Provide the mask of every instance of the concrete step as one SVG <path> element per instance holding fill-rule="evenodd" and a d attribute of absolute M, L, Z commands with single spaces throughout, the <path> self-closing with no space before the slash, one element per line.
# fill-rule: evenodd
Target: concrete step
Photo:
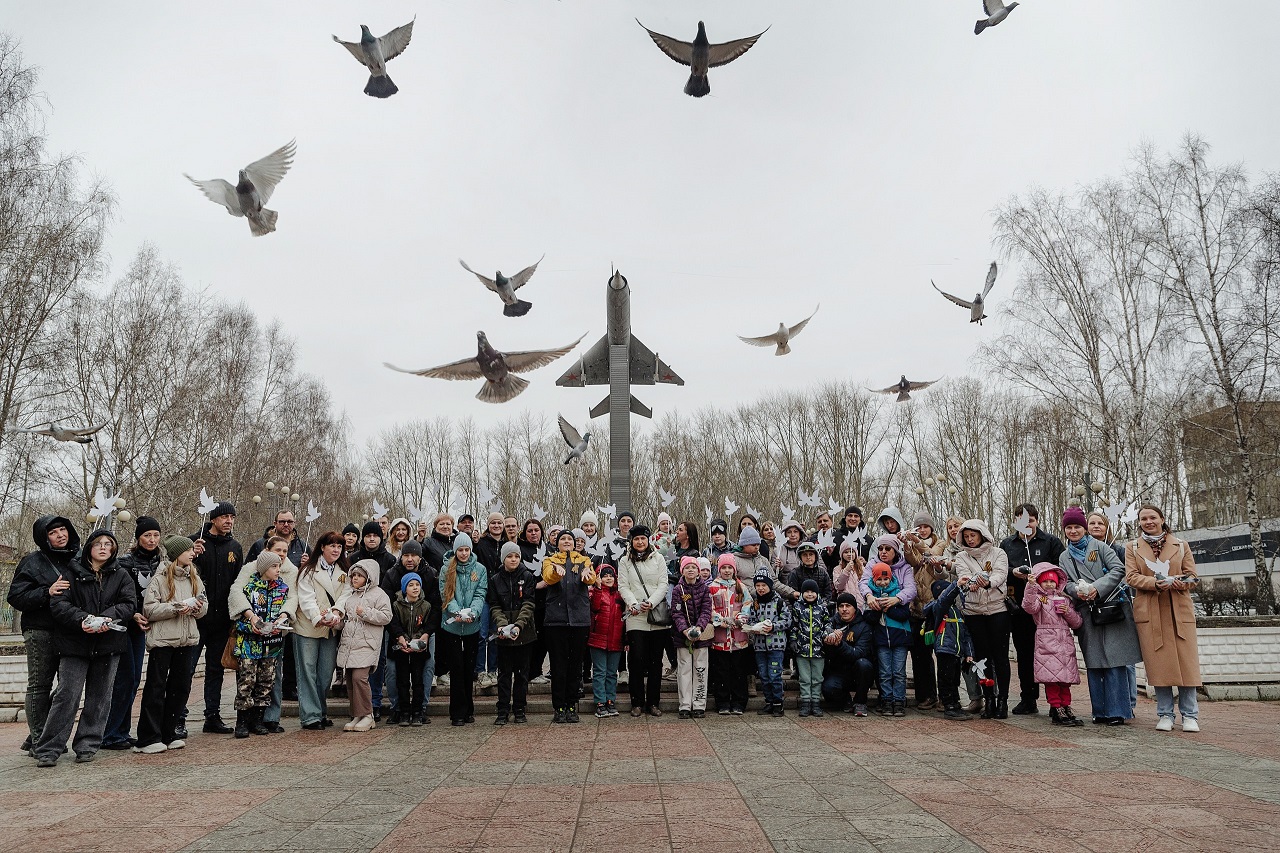
<path fill-rule="evenodd" d="M 496 697 L 476 696 L 474 702 L 476 719 L 492 721 L 496 714 Z M 327 704 L 330 718 L 340 722 L 351 717 L 350 706 L 346 698 L 330 698 Z M 538 697 L 530 694 L 525 713 L 551 715 L 555 710 L 548 696 Z M 432 694 L 426 709 L 428 715 L 434 717 L 448 717 L 448 697 Z M 679 709 L 678 696 L 665 694 L 658 705 L 664 713 L 676 714 Z M 578 708 L 580 715 L 586 716 L 594 714 L 594 704 L 589 694 L 580 701 Z M 628 694 L 620 693 L 616 704 L 623 717 L 629 713 L 631 705 Z M 297 703 L 285 701 L 282 706 L 282 717 L 298 717 Z M 784 697 L 784 707 L 789 710 L 798 708 L 798 695 L 792 694 Z M 756 697 L 749 700 L 747 711 L 752 714 L 763 705 L 763 698 Z M 709 702 L 708 714 L 714 715 L 713 705 Z"/>

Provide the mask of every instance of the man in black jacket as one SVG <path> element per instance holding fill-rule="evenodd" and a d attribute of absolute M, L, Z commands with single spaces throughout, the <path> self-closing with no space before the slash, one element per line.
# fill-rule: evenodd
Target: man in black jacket
<path fill-rule="evenodd" d="M 28 681 L 25 702 L 25 711 L 29 732 L 21 747 L 27 751 L 38 740 L 49 711 L 54 677 L 58 669 L 59 659 L 53 640 L 54 622 L 50 609 L 50 599 L 64 593 L 70 583 L 61 576 L 80 547 L 79 537 L 67 518 L 52 515 L 38 517 L 33 525 L 33 539 L 37 549 L 24 557 L 18 564 L 7 598 L 11 607 L 22 614 L 21 625 L 26 648 Z"/>
<path fill-rule="evenodd" d="M 291 510 L 283 509 L 277 512 L 272 527 L 265 536 L 255 541 L 250 547 L 245 557 L 246 561 L 254 561 L 265 548 L 270 536 L 281 536 L 289 541 L 288 559 L 300 569 L 305 567 L 305 559 L 309 550 L 307 542 L 298 535 L 295 516 Z M 286 650 L 290 647 L 286 642 Z"/>
<path fill-rule="evenodd" d="M 1021 698 L 1019 704 L 1011 710 L 1014 715 L 1038 714 L 1039 687 L 1034 678 L 1034 651 L 1036 626 L 1032 617 L 1021 609 L 1024 590 L 1030 576 L 1030 568 L 1040 562 L 1048 562 L 1057 565 L 1064 546 L 1058 538 L 1038 529 L 1039 513 L 1037 507 L 1029 502 L 1015 508 L 1013 514 L 1016 519 L 1025 511 L 1029 517 L 1030 536 L 1015 532 L 999 544 L 1009 560 L 1008 593 L 1019 606 L 1011 613 L 1011 634 L 1016 653 Z"/>
<path fill-rule="evenodd" d="M 215 507 L 200 533 L 193 536 L 196 556 L 194 562 L 208 596 L 208 613 L 197 622 L 205 658 L 205 720 L 203 731 L 207 733 L 231 734 L 233 730 L 219 716 L 224 675 L 221 658 L 231 630 L 228 597 L 232 583 L 238 575 L 244 560 L 243 547 L 232 535 L 236 516 L 234 505 L 223 501 Z M 193 660 L 199 661 L 199 649 Z"/>
<path fill-rule="evenodd" d="M 823 682 L 821 688 L 823 697 L 833 710 L 846 710 L 859 716 L 867 716 L 867 692 L 875 677 L 876 668 L 871 659 L 873 654 L 871 628 L 863 619 L 857 608 L 857 600 L 851 593 L 845 592 L 837 596 L 835 613 L 829 623 L 823 642 L 825 665 Z"/>

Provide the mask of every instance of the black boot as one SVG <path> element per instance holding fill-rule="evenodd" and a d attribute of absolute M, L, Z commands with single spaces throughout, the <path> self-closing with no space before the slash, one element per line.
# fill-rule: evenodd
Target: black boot
<path fill-rule="evenodd" d="M 224 734 L 232 733 L 232 729 L 225 724 L 219 715 L 215 714 L 206 718 L 203 728 L 203 733 Z"/>
<path fill-rule="evenodd" d="M 1060 708 L 1051 707 L 1049 711 L 1049 718 L 1052 725 L 1065 726 L 1072 725 L 1062 713 L 1060 713 Z"/>
<path fill-rule="evenodd" d="M 263 717 L 265 713 L 265 708 L 258 707 L 246 713 L 249 715 L 248 725 L 249 731 L 255 735 L 267 735 L 271 733 L 270 729 L 264 724 Z"/>
<path fill-rule="evenodd" d="M 993 719 L 996 715 L 996 700 L 993 694 L 984 692 L 982 699 L 983 704 L 980 716 L 983 719 Z"/>
<path fill-rule="evenodd" d="M 1009 715 L 1007 696 L 1002 695 L 997 699 L 994 717 L 996 719 L 1007 719 Z"/>
<path fill-rule="evenodd" d="M 964 721 L 972 719 L 971 715 L 962 709 L 959 703 L 957 702 L 945 706 L 945 710 L 944 717 L 951 720 Z"/>
<path fill-rule="evenodd" d="M 234 732 L 235 739 L 244 739 L 249 737 L 248 723 L 250 711 L 237 711 L 237 717 Z M 206 731 L 208 726 L 206 722 Z"/>
<path fill-rule="evenodd" d="M 1075 716 L 1069 705 L 1061 709 L 1062 715 L 1066 722 L 1066 724 L 1075 727 L 1082 726 L 1085 724 L 1082 720 Z"/>

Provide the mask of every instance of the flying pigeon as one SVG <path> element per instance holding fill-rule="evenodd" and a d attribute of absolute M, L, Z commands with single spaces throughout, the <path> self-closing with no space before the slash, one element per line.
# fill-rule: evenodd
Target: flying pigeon
<path fill-rule="evenodd" d="M 200 515 L 207 515 L 213 511 L 217 506 L 217 502 L 209 496 L 206 489 L 202 487 L 199 497 L 199 504 L 197 510 Z"/>
<path fill-rule="evenodd" d="M 202 181 L 197 180 L 184 173 L 185 177 L 199 188 L 211 201 L 223 205 L 232 216 L 247 218 L 252 236 L 261 236 L 276 231 L 278 212 L 264 208 L 271 197 L 276 186 L 283 178 L 291 166 L 296 149 L 296 141 L 291 141 L 270 154 L 250 164 L 239 171 L 237 184 L 233 186 L 228 182 L 219 178 Z"/>
<path fill-rule="evenodd" d="M 537 503 L 535 502 L 531 513 L 531 517 L 540 522 L 547 515 L 547 511 Z"/>
<path fill-rule="evenodd" d="M 896 402 L 903 402 L 909 400 L 911 391 L 923 390 L 940 380 L 924 382 L 907 380 L 906 376 L 902 375 L 900 381 L 884 389 L 870 389 L 873 393 L 890 394 L 897 394 Z"/>
<path fill-rule="evenodd" d="M 983 291 L 975 296 L 972 302 L 966 301 L 946 292 L 940 290 L 931 279 L 931 283 L 937 291 L 956 305 L 970 309 L 971 315 L 970 322 L 981 325 L 981 321 L 987 317 L 984 313 L 985 300 L 994 285 L 997 274 L 997 263 L 993 261 L 990 265 Z"/>
<path fill-rule="evenodd" d="M 334 34 L 333 39 L 348 50 L 356 60 L 369 69 L 370 76 L 363 93 L 373 97 L 386 98 L 398 92 L 398 88 L 387 74 L 386 62 L 400 55 L 406 48 L 411 40 L 414 20 L 407 24 L 396 28 L 380 38 L 374 37 L 366 25 L 361 25 L 362 34 L 359 43 L 344 42 Z"/>
<path fill-rule="evenodd" d="M 740 507 L 735 503 L 731 501 L 727 496 L 725 499 L 725 508 L 727 515 L 731 518 L 736 513 L 737 513 Z"/>
<path fill-rule="evenodd" d="M 576 460 L 581 461 L 588 447 L 591 437 L 591 432 L 581 433 L 560 414 L 558 421 L 560 432 L 570 450 L 563 463 L 567 465 Z"/>
<path fill-rule="evenodd" d="M 375 497 L 372 504 L 373 513 L 371 518 L 376 519 L 386 516 L 389 512 L 389 507 L 382 505 Z"/>
<path fill-rule="evenodd" d="M 844 507 L 833 498 L 830 498 L 828 504 L 828 510 L 834 518 L 842 518 L 844 514 Z"/>
<path fill-rule="evenodd" d="M 711 44 L 706 34 L 704 22 L 699 21 L 697 34 L 692 43 L 684 42 L 648 29 L 637 18 L 637 23 L 644 28 L 656 45 L 671 59 L 692 69 L 684 90 L 686 94 L 695 97 L 702 97 L 710 93 L 708 75 L 708 69 L 725 65 L 747 52 L 767 30 L 757 35 L 720 44 Z"/>
<path fill-rule="evenodd" d="M 785 524 L 794 519 L 795 514 L 793 509 L 785 505 L 780 505 L 780 509 L 783 515 L 780 523 Z"/>
<path fill-rule="evenodd" d="M 107 422 L 92 427 L 82 428 L 67 428 L 58 426 L 57 422 L 51 422 L 40 428 L 10 427 L 5 431 L 47 436 L 61 442 L 74 442 L 82 444 L 94 443 L 92 436 L 105 427 Z"/>
<path fill-rule="evenodd" d="M 1006 19 L 1013 9 L 1020 4 L 1016 1 L 1006 4 L 1001 0 L 983 0 L 983 9 L 987 17 L 976 22 L 974 31 L 975 35 L 979 35 L 986 29 L 997 25 Z"/>
<path fill-rule="evenodd" d="M 1020 515 L 1015 520 L 1013 524 L 1015 531 L 1024 536 L 1031 536 L 1033 532 L 1030 526 L 1030 512 L 1024 509 Z"/>
<path fill-rule="evenodd" d="M 495 272 L 495 279 L 490 279 L 472 269 L 462 259 L 458 259 L 463 268 L 474 275 L 490 290 L 497 294 L 504 304 L 503 315 L 510 317 L 524 316 L 532 308 L 531 303 L 517 298 L 515 292 L 529 281 L 543 258 L 509 278 L 505 277 L 500 271 Z"/>
<path fill-rule="evenodd" d="M 511 400 L 528 387 L 529 381 L 513 374 L 527 372 L 547 365 L 573 350 L 585 335 L 569 345 L 551 350 L 502 353 L 491 346 L 484 332 L 480 330 L 477 334 L 478 355 L 436 367 L 417 370 L 407 370 L 384 362 L 384 366 L 396 371 L 425 377 L 452 380 L 465 380 L 481 378 L 487 380 L 475 397 L 487 403 L 502 403 Z"/>
<path fill-rule="evenodd" d="M 791 353 L 790 342 L 791 338 L 799 334 L 817 312 L 817 306 L 814 313 L 799 323 L 789 328 L 780 323 L 777 331 L 770 335 L 750 338 L 739 336 L 740 340 L 754 346 L 761 347 L 776 346 L 775 357 Z"/>
<path fill-rule="evenodd" d="M 321 514 L 312 501 L 308 499 L 308 508 L 307 515 L 303 518 L 309 525 L 320 518 Z"/>
<path fill-rule="evenodd" d="M 660 486 L 658 488 L 661 504 L 664 509 L 670 506 L 675 497 L 674 494 L 668 492 Z"/>
<path fill-rule="evenodd" d="M 798 490 L 799 506 L 818 507 L 822 506 L 818 497 L 819 491 L 815 489 L 812 494 L 807 494 L 802 490 Z"/>

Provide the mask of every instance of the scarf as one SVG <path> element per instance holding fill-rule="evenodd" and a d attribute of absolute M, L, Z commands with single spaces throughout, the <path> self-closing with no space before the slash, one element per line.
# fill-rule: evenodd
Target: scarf
<path fill-rule="evenodd" d="M 873 583 L 868 585 L 874 597 L 890 597 L 897 596 L 900 592 L 901 588 L 895 575 L 890 581 L 887 587 L 880 587 Z M 910 632 L 910 627 L 907 622 L 889 617 L 888 611 L 881 611 L 880 616 L 884 626 Z"/>
<path fill-rule="evenodd" d="M 1092 546 L 1094 541 L 1090 535 L 1086 534 L 1077 542 L 1067 542 L 1069 552 L 1074 559 L 1083 562 L 1086 560 L 1088 552 Z"/>
<path fill-rule="evenodd" d="M 1153 536 L 1141 531 L 1141 538 L 1150 545 L 1155 556 L 1158 557 L 1164 546 L 1167 535 L 1167 531 L 1163 531 L 1157 536 Z"/>

